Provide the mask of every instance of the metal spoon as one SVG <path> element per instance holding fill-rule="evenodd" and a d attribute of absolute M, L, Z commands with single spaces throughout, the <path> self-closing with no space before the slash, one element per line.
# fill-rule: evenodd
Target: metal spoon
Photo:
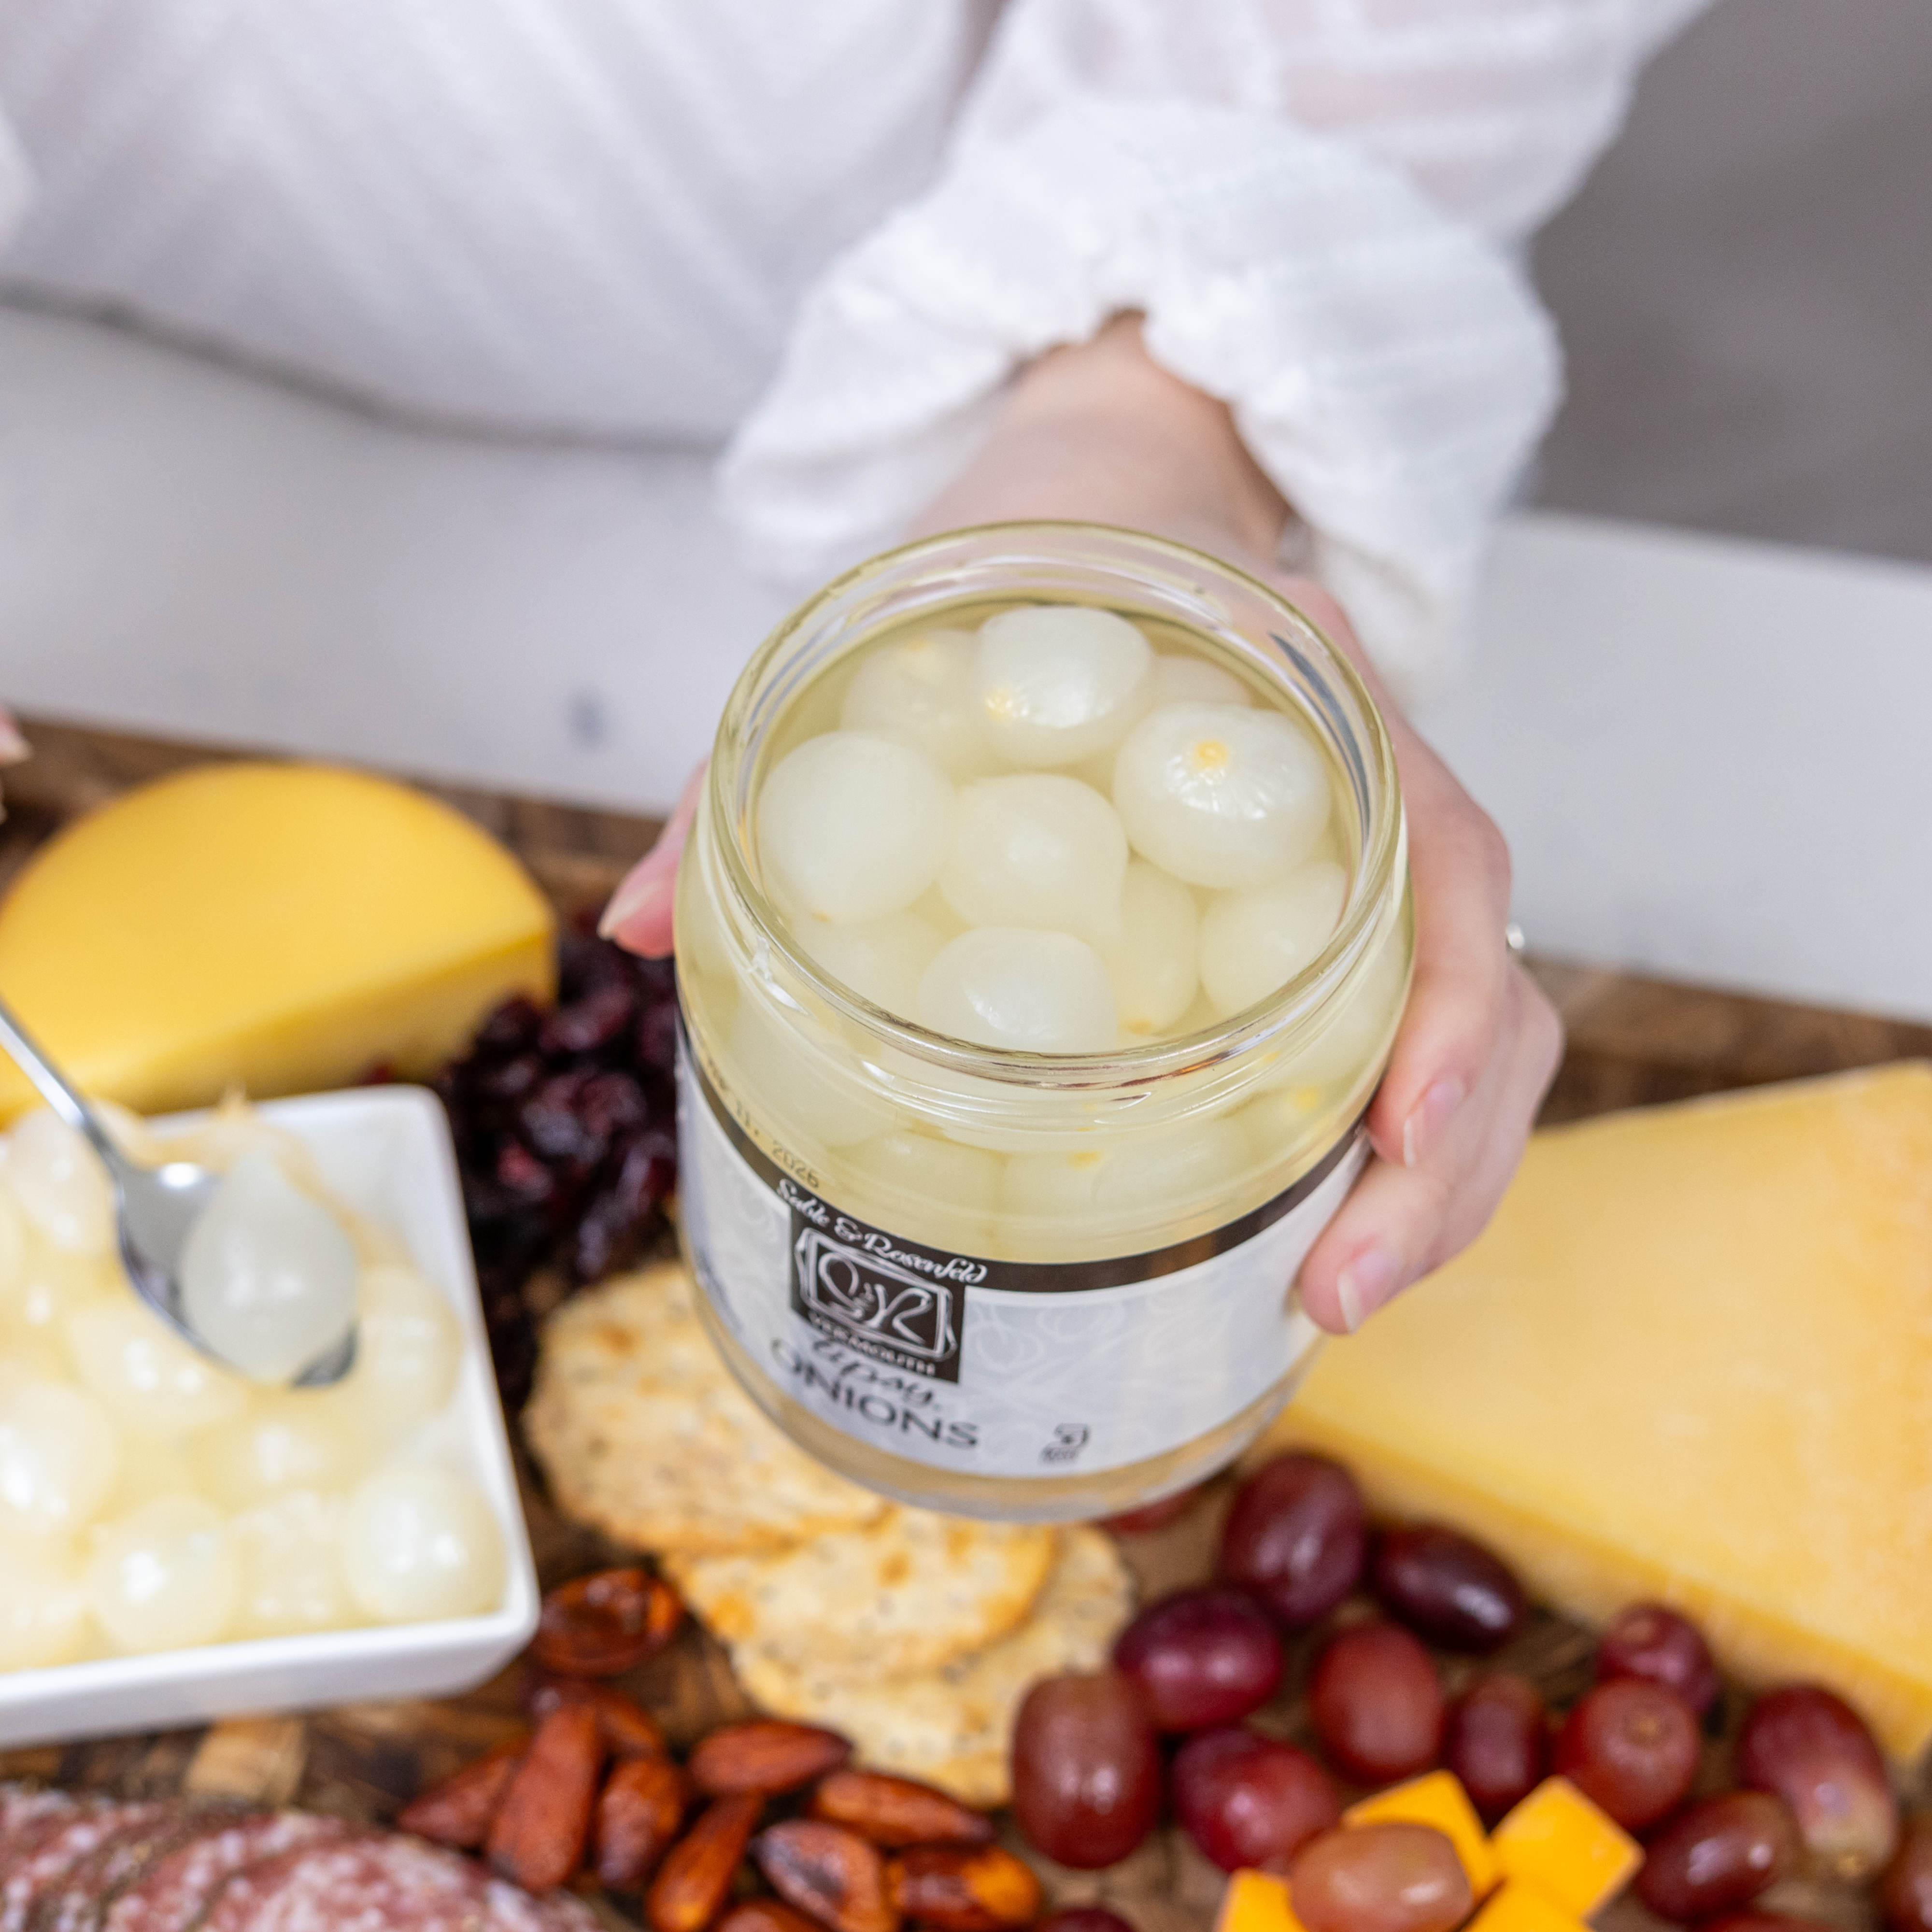
<path fill-rule="evenodd" d="M 233 1372 L 240 1372 L 198 1334 L 185 1318 L 178 1270 L 189 1230 L 224 1178 L 219 1172 L 182 1160 L 150 1168 L 130 1160 L 116 1144 L 90 1107 L 32 1041 L 3 1000 L 0 1000 L 0 1042 L 60 1118 L 86 1138 L 106 1168 L 114 1194 L 118 1242 L 123 1264 L 137 1294 L 176 1334 L 202 1354 Z M 292 1378 L 295 1388 L 320 1388 L 339 1381 L 354 1364 L 358 1336 L 352 1323 L 343 1338 Z"/>

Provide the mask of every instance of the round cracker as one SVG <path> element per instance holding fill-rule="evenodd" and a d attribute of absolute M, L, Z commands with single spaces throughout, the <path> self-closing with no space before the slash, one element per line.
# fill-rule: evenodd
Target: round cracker
<path fill-rule="evenodd" d="M 770 1554 L 670 1559 L 664 1568 L 692 1610 L 718 1637 L 742 1651 L 799 1670 L 861 1680 L 934 1670 L 996 1642 L 1018 1626 L 1038 1599 L 1056 1552 L 1056 1533 L 1046 1528 L 953 1518 L 914 1508 L 892 1507 L 873 1522 Z"/>
<path fill-rule="evenodd" d="M 938 1670 L 860 1684 L 754 1655 L 733 1656 L 741 1683 L 753 1700 L 772 1714 L 830 1726 L 852 1739 L 858 1760 L 872 1767 L 927 1780 L 976 1807 L 1002 1805 L 1010 1798 L 1009 1742 L 1018 1706 L 1029 1686 L 1044 1676 L 1102 1667 L 1133 1608 L 1131 1578 L 1112 1540 L 1101 1532 L 1083 1526 L 1062 1532 L 1060 1552 L 1032 1615 L 1007 1638 Z"/>
<path fill-rule="evenodd" d="M 692 1284 L 680 1265 L 667 1262 L 591 1289 L 564 1304 L 545 1324 L 534 1393 L 523 1418 L 526 1437 L 562 1509 L 620 1540 L 653 1552 L 713 1555 L 768 1550 L 873 1521 L 889 1507 L 884 1499 L 826 1469 L 789 1441 L 746 1396 L 718 1356 L 695 1312 Z"/>

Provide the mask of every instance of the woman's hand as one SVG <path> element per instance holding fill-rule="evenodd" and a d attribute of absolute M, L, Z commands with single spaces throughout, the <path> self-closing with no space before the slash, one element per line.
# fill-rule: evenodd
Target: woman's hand
<path fill-rule="evenodd" d="M 670 816 L 652 848 L 622 879 L 608 902 L 599 921 L 600 934 L 646 958 L 665 958 L 673 951 L 673 919 L 674 890 L 678 864 L 698 804 L 707 766 L 701 764 L 692 774 Z"/>
<path fill-rule="evenodd" d="M 1367 1118 L 1374 1157 L 1308 1258 L 1300 1276 L 1304 1305 L 1323 1328 L 1346 1332 L 1466 1244 L 1487 1221 L 1517 1163 L 1562 1046 L 1556 1013 L 1506 950 L 1510 866 L 1502 836 L 1388 698 L 1340 608 L 1318 584 L 1285 574 L 1271 562 L 1288 512 L 1240 442 L 1226 407 L 1162 370 L 1146 356 L 1136 319 L 1121 318 L 1090 343 L 1044 356 L 1016 381 L 988 441 L 968 471 L 920 518 L 914 535 L 1004 520 L 1072 518 L 1137 527 L 1195 545 L 1272 583 L 1323 627 L 1364 674 L 1389 722 L 1408 813 L 1418 944 L 1413 988 L 1389 1066 Z M 634 950 L 657 955 L 670 950 L 671 886 L 702 774 L 694 777 L 659 842 L 614 895 L 602 929 Z"/>

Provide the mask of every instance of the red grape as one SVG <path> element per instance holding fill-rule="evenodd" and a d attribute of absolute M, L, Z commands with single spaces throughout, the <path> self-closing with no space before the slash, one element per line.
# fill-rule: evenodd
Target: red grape
<path fill-rule="evenodd" d="M 1748 1909 L 1720 1915 L 1700 1924 L 1696 1932 L 1839 1932 L 1839 1929 L 1819 1920 L 1796 1916 Z"/>
<path fill-rule="evenodd" d="M 1249 1867 L 1284 1873 L 1296 1850 L 1312 1836 L 1334 1826 L 1340 1816 L 1339 1801 L 1329 1775 L 1312 1756 L 1292 1745 L 1265 1738 L 1240 1726 L 1231 1726 L 1198 1734 L 1182 1747 L 1171 1768 L 1171 1787 L 1176 1814 L 1200 1850 L 1225 1870 Z"/>
<path fill-rule="evenodd" d="M 1384 1822 L 1329 1830 L 1311 1840 L 1293 1862 L 1290 1894 L 1294 1916 L 1307 1932 L 1449 1932 L 1471 1911 L 1474 1901 L 1468 1877 L 1449 1838 L 1431 1828 L 1406 1822 Z"/>
<path fill-rule="evenodd" d="M 1197 1484 L 1141 1508 L 1101 1520 L 1100 1526 L 1115 1534 L 1136 1534 L 1151 1532 L 1175 1522 L 1190 1510 L 1199 1495 L 1202 1486 Z"/>
<path fill-rule="evenodd" d="M 1494 1671 L 1475 1679 L 1450 1708 L 1443 1747 L 1443 1762 L 1461 1782 L 1478 1812 L 1491 1822 L 1502 1816 L 1541 1780 L 1548 1755 L 1547 1720 L 1543 1699 L 1528 1679 L 1513 1673 Z"/>
<path fill-rule="evenodd" d="M 1552 1766 L 1626 1830 L 1639 1831 L 1666 1816 L 1687 1793 L 1697 1767 L 1700 1744 L 1696 1719 L 1678 1694 L 1645 1678 L 1621 1678 L 1595 1686 L 1573 1708 L 1556 1739 Z"/>
<path fill-rule="evenodd" d="M 1440 1751 L 1444 1724 L 1444 1699 L 1433 1662 L 1416 1637 L 1394 1624 L 1373 1621 L 1343 1630 L 1330 1641 L 1316 1661 L 1306 1694 L 1313 1726 L 1325 1753 L 1344 1774 L 1364 1784 L 1384 1784 L 1407 1778 L 1434 1764 Z"/>
<path fill-rule="evenodd" d="M 1637 1894 L 1647 1907 L 1660 1917 L 1684 1923 L 1745 1905 L 1795 1866 L 1801 1849 L 1795 1824 L 1783 1801 L 1766 1792 L 1734 1792 L 1693 1804 L 1665 1825 L 1651 1840 L 1635 1883 Z"/>
<path fill-rule="evenodd" d="M 1157 1729 L 1164 1731 L 1191 1731 L 1234 1722 L 1264 1702 L 1279 1684 L 1283 1666 L 1280 1640 L 1268 1616 L 1244 1593 L 1232 1588 L 1210 1587 L 1178 1592 L 1150 1606 L 1127 1625 L 1114 1645 L 1114 1664 L 1136 1684 Z"/>
<path fill-rule="evenodd" d="M 1678 1613 L 1660 1604 L 1640 1602 L 1619 1612 L 1603 1632 L 1598 1651 L 1597 1670 L 1600 1681 L 1634 1677 L 1659 1683 L 1676 1692 L 1700 1720 L 1708 1712 L 1719 1694 L 1719 1678 L 1709 1648 L 1697 1628 Z"/>
<path fill-rule="evenodd" d="M 1932 1932 L 1932 1814 L 1913 1818 L 1904 1828 L 1898 1852 L 1884 1874 L 1879 1886 L 1879 1903 L 1888 1932 Z"/>
<path fill-rule="evenodd" d="M 1119 1862 L 1139 1845 L 1156 1822 L 1161 1802 L 1160 1760 L 1156 1735 L 1137 1692 L 1123 1676 L 1109 1672 L 1063 1675 L 1039 1681 L 1028 1691 L 1017 1714 L 1012 1740 L 1012 1804 L 1017 1822 L 1028 1839 L 1046 1856 L 1069 1867 L 1093 1870 Z"/>
<path fill-rule="evenodd" d="M 1898 1813 L 1877 1746 L 1862 1720 L 1840 1698 L 1820 1685 L 1796 1685 L 1773 1690 L 1757 1700 L 1748 1714 L 1737 1742 L 1738 1775 L 1745 1784 L 1777 1793 L 1790 1806 L 1805 1846 L 1824 1869 L 1840 1879 L 1859 1880 L 1876 1870 L 1892 1856 L 1898 1838 Z"/>
<path fill-rule="evenodd" d="M 1420 1524 L 1389 1529 L 1378 1537 L 1371 1568 L 1371 1582 L 1376 1594 L 1388 1611 L 1424 1636 L 1450 1649 L 1483 1652 L 1495 1649 L 1514 1634 L 1527 1615 L 1527 1600 L 1514 1574 L 1492 1553 L 1468 1538 L 1442 1525 Z"/>
<path fill-rule="evenodd" d="M 1291 1628 L 1308 1624 L 1324 1615 L 1353 1589 L 1362 1572 L 1366 1546 L 1366 1519 L 1360 1492 L 1348 1472 L 1325 1458 L 1297 1452 L 1263 1465 L 1238 1490 L 1224 1528 L 1219 1568 L 1223 1578 L 1257 1594 Z"/>
<path fill-rule="evenodd" d="M 1033 1932 L 1136 1932 L 1136 1928 L 1108 1907 L 1096 1904 L 1065 1906 L 1038 1920 Z"/>

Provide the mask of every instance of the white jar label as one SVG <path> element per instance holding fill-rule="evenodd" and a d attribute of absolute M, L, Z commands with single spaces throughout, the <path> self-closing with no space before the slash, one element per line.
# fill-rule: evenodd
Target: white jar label
<path fill-rule="evenodd" d="M 680 1216 L 699 1285 L 727 1328 L 779 1389 L 831 1426 L 880 1450 L 966 1474 L 1042 1479 L 1119 1468 L 1168 1452 L 1220 1426 L 1264 1396 L 1305 1355 L 1319 1333 L 1288 1292 L 1300 1264 L 1366 1160 L 1366 1138 L 1359 1127 L 1281 1196 L 1215 1232 L 1161 1251 L 1077 1264 L 1016 1264 L 951 1253 L 862 1222 L 824 1196 L 804 1162 L 790 1172 L 744 1131 L 698 1065 L 680 1028 L 679 1063 Z"/>

